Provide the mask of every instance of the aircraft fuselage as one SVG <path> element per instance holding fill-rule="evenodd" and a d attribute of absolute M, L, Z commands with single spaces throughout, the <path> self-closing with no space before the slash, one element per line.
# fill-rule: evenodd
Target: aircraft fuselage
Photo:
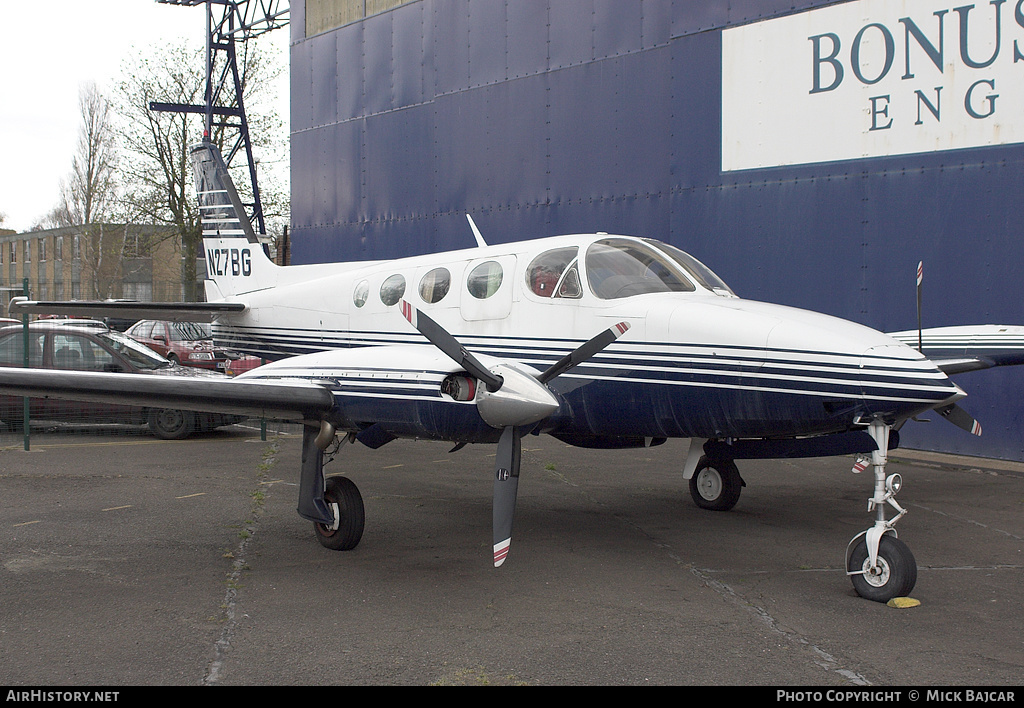
<path fill-rule="evenodd" d="M 334 418 L 344 428 L 361 430 L 373 420 L 378 431 L 394 437 L 424 437 L 462 441 L 494 440 L 498 432 L 481 420 L 473 400 L 457 400 L 442 390 L 444 381 L 460 368 L 429 344 L 401 315 L 396 303 L 403 298 L 424 311 L 482 359 L 511 360 L 540 371 L 601 330 L 619 322 L 629 322 L 630 332 L 592 359 L 549 384 L 560 406 L 539 428 L 576 444 L 614 445 L 661 438 L 764 438 L 810 436 L 862 428 L 871 419 L 902 420 L 964 394 L 916 350 L 868 327 L 817 313 L 738 298 L 700 264 L 692 265 L 658 242 L 596 234 L 553 238 L 382 262 L 275 267 L 238 239 L 207 240 L 207 252 L 222 252 L 224 278 L 213 273 L 212 298 L 224 294 L 249 306 L 245 314 L 219 317 L 213 325 L 217 344 L 282 361 L 252 371 L 251 378 L 292 377 L 329 381 L 338 403 Z"/>

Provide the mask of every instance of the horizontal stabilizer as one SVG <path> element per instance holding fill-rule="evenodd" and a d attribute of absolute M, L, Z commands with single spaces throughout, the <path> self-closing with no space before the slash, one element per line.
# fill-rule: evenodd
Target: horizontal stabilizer
<path fill-rule="evenodd" d="M 209 322 L 217 315 L 243 313 L 246 309 L 246 304 L 235 302 L 180 302 L 174 303 L 152 302 L 104 301 L 35 301 L 22 297 L 11 298 L 9 311 L 12 316 L 19 316 L 25 314 L 53 314 L 73 316 L 100 317 L 110 316 L 128 318 Z"/>

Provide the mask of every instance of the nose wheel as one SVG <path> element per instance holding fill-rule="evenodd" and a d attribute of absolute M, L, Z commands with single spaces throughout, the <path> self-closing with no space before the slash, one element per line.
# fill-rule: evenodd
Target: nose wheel
<path fill-rule="evenodd" d="M 887 535 L 879 539 L 879 545 L 874 563 L 870 560 L 867 545 L 864 536 L 858 536 L 848 555 L 847 570 L 856 591 L 861 597 L 880 602 L 888 602 L 891 598 L 907 596 L 916 584 L 917 574 L 916 562 L 908 547 L 896 537 Z"/>
<path fill-rule="evenodd" d="M 868 500 L 868 510 L 876 513 L 875 525 L 853 538 L 847 549 L 846 569 L 856 591 L 861 597 L 878 602 L 887 602 L 893 598 L 907 596 L 916 584 L 917 566 L 913 555 L 905 544 L 898 539 L 894 528 L 895 524 L 907 511 L 896 502 L 895 497 L 902 487 L 902 478 L 897 474 L 886 476 L 886 468 L 890 426 L 875 421 L 868 427 L 878 449 L 872 452 L 870 458 L 859 458 L 852 471 L 859 473 L 869 466 L 873 468 L 875 483 L 873 496 Z M 898 513 L 892 518 L 886 517 L 887 505 Z"/>

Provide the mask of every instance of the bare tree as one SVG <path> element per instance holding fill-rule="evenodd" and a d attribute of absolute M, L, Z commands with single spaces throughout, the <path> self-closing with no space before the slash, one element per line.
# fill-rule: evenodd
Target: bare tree
<path fill-rule="evenodd" d="M 119 203 L 117 134 L 111 104 L 94 83 L 87 83 L 81 88 L 79 97 L 80 125 L 78 141 L 68 176 L 61 181 L 59 202 L 39 225 L 50 227 L 77 227 L 79 243 L 78 254 L 83 278 L 93 298 L 113 297 L 120 282 L 123 244 L 105 224 L 122 216 Z"/>
<path fill-rule="evenodd" d="M 71 171 L 67 178 L 61 181 L 61 197 L 53 216 L 60 226 L 85 226 L 110 219 L 116 207 L 117 193 L 117 161 L 116 134 L 114 130 L 110 104 L 93 82 L 83 86 L 80 92 L 79 103 L 81 123 L 76 153 L 73 157 Z"/>
<path fill-rule="evenodd" d="M 181 246 L 182 274 L 186 299 L 195 299 L 196 259 L 200 253 L 201 231 L 188 149 L 202 138 L 203 122 L 201 114 L 150 111 L 151 101 L 202 106 L 206 89 L 205 50 L 179 42 L 127 63 L 122 70 L 123 77 L 118 89 L 119 113 L 125 118 L 123 174 L 126 181 L 126 200 L 133 212 L 147 223 L 172 226 Z M 272 98 L 272 80 L 282 70 L 252 42 L 245 42 L 239 55 L 239 68 L 254 150 L 266 158 L 275 159 L 283 150 L 282 122 L 268 105 Z M 265 210 L 271 215 L 287 209 L 287 200 L 282 189 L 261 178 L 261 195 Z M 210 139 L 221 148 L 227 137 L 227 127 L 217 124 Z M 249 181 L 246 175 L 235 180 L 241 191 Z"/>

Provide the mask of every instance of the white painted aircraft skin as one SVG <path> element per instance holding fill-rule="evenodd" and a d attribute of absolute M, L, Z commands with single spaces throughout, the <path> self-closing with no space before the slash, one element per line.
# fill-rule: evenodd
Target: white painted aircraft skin
<path fill-rule="evenodd" d="M 685 397 L 710 396 L 720 406 L 725 395 L 788 396 L 832 402 L 866 402 L 866 407 L 850 411 L 849 420 L 820 422 L 808 434 L 852 427 L 855 418 L 883 408 L 905 418 L 963 394 L 946 376 L 917 351 L 891 337 L 861 325 L 813 312 L 737 298 L 730 292 L 709 290 L 679 267 L 677 276 L 691 280 L 691 292 L 655 292 L 614 299 L 599 299 L 590 287 L 585 262 L 588 249 L 597 242 L 629 243 L 660 250 L 658 242 L 608 234 L 585 234 L 534 240 L 383 262 L 339 264 L 330 275 L 331 265 L 277 267 L 250 248 L 251 274 L 214 276 L 208 295 L 247 304 L 244 314 L 217 316 L 213 325 L 216 343 L 272 359 L 290 357 L 254 371 L 246 378 L 331 379 L 340 382 L 331 389 L 341 400 L 357 397 L 400 400 L 440 399 L 439 382 L 459 367 L 428 345 L 393 306 L 380 301 L 381 288 L 386 279 L 401 274 L 407 283 L 403 296 L 439 323 L 472 352 L 543 369 L 614 322 L 627 321 L 632 329 L 620 340 L 558 380 L 562 392 L 593 382 L 692 389 Z M 528 286 L 525 270 L 541 254 L 561 249 L 577 249 L 582 290 L 578 298 L 538 297 Z M 488 301 L 470 296 L 465 279 L 474 268 L 490 261 L 503 265 L 502 284 Z M 420 298 L 419 285 L 425 275 L 440 268 L 450 272 L 451 290 L 433 305 Z M 238 239 L 207 239 L 207 253 L 227 253 L 249 246 Z M 731 433 L 755 436 L 779 433 L 777 425 L 770 430 L 732 429 Z M 362 283 L 367 300 L 358 308 L 352 298 Z M 411 345 L 429 348 L 425 353 L 406 348 Z M 762 402 L 778 411 L 778 402 Z M 688 430 L 695 435 L 715 430 Z"/>

